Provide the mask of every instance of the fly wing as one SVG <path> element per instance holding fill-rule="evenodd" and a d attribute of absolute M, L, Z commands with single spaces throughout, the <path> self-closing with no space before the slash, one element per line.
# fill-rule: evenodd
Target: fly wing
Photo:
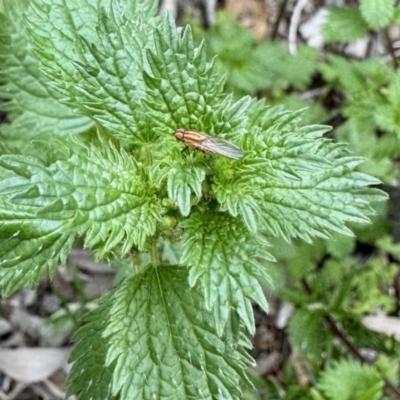
<path fill-rule="evenodd" d="M 201 144 L 201 149 L 207 152 L 214 153 L 230 158 L 237 160 L 243 158 L 244 154 L 242 150 L 238 147 L 232 143 L 221 138 L 205 134 L 206 138 Z"/>

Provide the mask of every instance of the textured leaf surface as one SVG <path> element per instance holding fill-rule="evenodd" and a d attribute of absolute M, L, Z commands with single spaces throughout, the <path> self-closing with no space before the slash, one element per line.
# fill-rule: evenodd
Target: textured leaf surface
<path fill-rule="evenodd" d="M 250 231 L 262 226 L 273 234 L 287 238 L 294 236 L 309 240 L 313 236 L 327 237 L 330 230 L 350 234 L 344 223 L 369 221 L 364 214 L 370 212 L 366 201 L 379 199 L 379 195 L 368 191 L 365 186 L 379 182 L 352 171 L 362 160 L 347 156 L 340 146 L 331 144 L 320 138 L 327 129 L 318 127 L 299 128 L 296 113 L 283 113 L 276 109 L 267 111 L 263 103 L 253 103 L 251 112 L 247 98 L 235 103 L 222 93 L 222 82 L 215 73 L 213 65 L 207 64 L 203 48 L 194 48 L 189 28 L 181 32 L 170 17 L 164 18 L 162 26 L 154 30 L 154 44 L 146 48 L 150 35 L 143 35 L 149 26 L 127 20 L 117 5 L 110 5 L 104 0 L 103 11 L 97 16 L 93 2 L 89 0 L 82 11 L 72 2 L 67 5 L 58 0 L 47 0 L 40 8 L 36 1 L 35 11 L 42 17 L 32 22 L 37 29 L 33 34 L 37 52 L 51 76 L 70 93 L 75 90 L 84 95 L 76 104 L 90 104 L 92 116 L 113 130 L 119 130 L 120 138 L 126 140 L 158 142 L 158 147 L 153 149 L 142 145 L 138 158 L 158 162 L 163 172 L 158 184 L 167 183 L 168 195 L 186 217 L 193 203 L 198 201 L 204 180 L 213 183 L 213 193 L 223 208 L 228 210 L 232 216 L 241 215 Z M 249 154 L 243 161 L 235 162 L 217 157 L 209 163 L 198 162 L 208 158 L 195 151 L 179 157 L 177 151 L 182 145 L 173 138 L 172 131 L 181 126 L 217 135 L 221 135 L 241 146 Z M 73 65 L 45 52 L 53 46 L 58 54 L 58 41 L 65 32 L 70 32 L 70 46 L 64 46 L 64 56 L 76 61 Z M 134 106 L 134 94 L 145 103 L 147 111 Z M 146 78 L 128 79 L 144 67 Z M 55 21 L 59 19 L 65 21 L 65 27 L 45 20 L 48 15 Z M 136 121 L 147 117 L 150 128 L 144 129 L 146 121 L 137 126 Z M 93 27 L 99 17 L 101 22 L 97 34 Z M 107 116 L 96 114 L 104 104 Z M 147 61 L 141 56 L 143 50 L 147 50 Z M 83 18 L 89 20 L 83 28 Z M 130 28 L 136 33 L 133 39 Z"/>
<path fill-rule="evenodd" d="M 248 99 L 244 98 L 237 103 L 233 104 L 230 96 L 226 96 L 223 92 L 223 80 L 217 75 L 215 66 L 206 62 L 206 56 L 203 46 L 194 48 L 190 26 L 181 32 L 176 27 L 171 17 L 166 17 L 161 28 L 156 29 L 154 37 L 154 50 L 148 49 L 147 56 L 150 67 L 150 72 L 145 74 L 145 82 L 148 88 L 146 106 L 159 127 L 172 133 L 178 128 L 192 129 L 206 132 L 210 134 L 225 134 L 237 131 L 244 125 L 245 121 L 244 113 L 248 104 Z"/>
<path fill-rule="evenodd" d="M 239 379 L 245 379 L 245 364 L 252 361 L 241 347 L 234 347 L 216 334 L 212 315 L 205 310 L 203 297 L 197 285 L 191 288 L 187 284 L 188 275 L 186 268 L 174 267 L 149 268 L 125 282 L 113 295 L 114 304 L 110 311 L 110 322 L 104 334 L 110 346 L 107 356 L 107 365 L 115 364 L 112 385 L 112 391 L 114 395 L 120 394 L 121 398 L 138 400 L 167 399 L 240 399 Z"/>
<path fill-rule="evenodd" d="M 156 6 L 156 1 L 147 2 L 142 1 L 132 2 L 103 0 L 99 2 L 92 0 L 82 1 L 36 0 L 32 3 L 35 14 L 29 21 L 31 36 L 33 40 L 34 50 L 41 61 L 45 72 L 57 89 L 67 97 L 70 106 L 87 115 L 113 131 L 118 138 L 129 144 L 141 143 L 141 138 L 137 138 L 136 128 L 139 118 L 144 90 L 142 72 L 144 67 L 143 56 L 149 37 L 150 26 L 138 17 L 151 14 Z"/>
<path fill-rule="evenodd" d="M 249 103 L 249 98 L 244 98 L 234 103 L 231 98 L 223 94 L 223 80 L 217 75 L 214 65 L 206 62 L 206 55 L 202 46 L 194 48 L 191 32 L 188 26 L 182 33 L 176 28 L 173 21 L 170 17 L 165 17 L 162 26 L 156 29 L 154 37 L 154 49 L 147 50 L 147 56 L 151 70 L 145 73 L 147 115 L 153 117 L 154 130 L 160 133 L 165 141 L 164 155 L 160 159 L 161 172 L 158 174 L 160 183 L 167 179 L 168 193 L 171 200 L 178 205 L 182 215 L 187 216 L 194 198 L 198 200 L 201 197 L 199 191 L 206 176 L 214 172 L 210 166 L 211 162 L 200 152 L 191 150 L 187 153 L 179 155 L 177 149 L 183 150 L 182 145 L 173 138 L 173 132 L 179 128 L 191 129 L 229 138 L 234 137 L 242 130 L 246 122 L 246 113 Z"/>
<path fill-rule="evenodd" d="M 97 249 L 100 257 L 112 251 L 125 255 L 134 245 L 143 250 L 146 238 L 155 232 L 156 221 L 160 218 L 161 206 L 153 195 L 150 182 L 138 164 L 124 152 L 119 153 L 108 144 L 103 146 L 104 150 L 100 150 L 93 146 L 88 148 L 76 141 L 53 141 L 49 144 L 43 141 L 36 141 L 35 146 L 31 146 L 31 156 L 15 155 L 3 155 L 0 159 L 1 180 L 0 187 L 2 222 L 0 233 L 2 242 L 0 256 L 3 261 L 1 273 L 1 285 L 7 294 L 23 285 L 36 283 L 47 269 L 53 270 L 58 259 L 64 260 L 71 246 L 74 235 L 86 233 L 85 246 Z"/>
<path fill-rule="evenodd" d="M 254 102 L 253 117 L 249 122 L 247 133 L 242 137 L 243 149 L 250 154 L 240 163 L 234 164 L 231 169 L 220 169 L 215 181 L 214 188 L 218 202 L 234 216 L 240 213 L 250 229 L 267 229 L 269 234 L 283 238 L 298 237 L 310 242 L 312 236 L 329 237 L 329 231 L 335 231 L 347 235 L 353 234 L 344 224 L 349 222 L 362 223 L 370 222 L 367 216 L 373 214 L 369 202 L 385 200 L 386 196 L 382 192 L 366 187 L 380 182 L 375 178 L 353 171 L 364 159 L 350 156 L 343 145 L 333 143 L 321 137 L 330 127 L 318 126 L 297 127 L 299 113 L 281 112 L 277 109 L 270 109 L 269 113 L 262 108 L 256 109 L 261 105 Z M 255 155 L 251 150 L 255 148 L 259 149 Z"/>
<path fill-rule="evenodd" d="M 168 172 L 168 180 L 167 185 L 169 198 L 178 205 L 179 210 L 183 216 L 188 216 L 191 208 L 191 194 L 193 190 L 198 200 L 202 196 L 202 189 L 201 185 L 205 178 L 205 174 L 203 169 L 193 166 L 192 168 L 184 164 L 179 164 L 172 167 Z"/>
<path fill-rule="evenodd" d="M 62 222 L 49 220 L 48 218 L 37 216 L 34 209 L 25 208 L 22 212 L 9 204 L 1 202 L 0 207 L 1 224 L 0 231 L 0 287 L 2 295 L 7 296 L 19 288 L 24 287 L 36 287 L 46 273 L 53 274 L 58 262 L 64 263 L 73 243 L 73 237 L 69 232 L 62 233 Z"/>
<path fill-rule="evenodd" d="M 215 196 L 223 209 L 227 209 L 233 216 L 241 215 L 249 230 L 257 230 L 257 226 L 265 228 L 274 235 L 289 238 L 295 236 L 310 241 L 312 236 L 328 237 L 331 230 L 350 235 L 351 231 L 344 226 L 345 222 L 369 222 L 366 214 L 371 213 L 368 202 L 385 198 L 380 192 L 367 189 L 368 185 L 379 184 L 377 180 L 353 171 L 364 160 L 348 156 L 343 146 L 333 144 L 321 138 L 328 128 L 319 126 L 299 128 L 299 114 L 280 111 L 276 109 L 266 110 L 264 103 L 253 102 L 250 109 L 248 98 L 233 104 L 229 97 L 224 97 L 212 66 L 207 64 L 202 49 L 194 49 L 188 28 L 179 36 L 172 20 L 165 18 L 163 27 L 156 30 L 154 50 L 147 51 L 151 72 L 145 75 L 145 83 L 152 89 L 147 92 L 151 99 L 146 103 L 152 116 L 163 131 L 176 129 L 181 126 L 213 134 L 224 133 L 226 138 L 241 146 L 248 155 L 243 161 L 234 162 L 216 157 L 211 163 L 198 163 L 204 156 L 196 153 L 194 157 L 181 156 L 188 168 L 177 168 L 177 155 L 172 151 L 161 161 L 170 171 L 162 175 L 168 177 L 168 193 L 171 200 L 177 203 L 183 215 L 187 215 L 193 200 L 192 192 L 199 198 L 197 187 L 209 175 Z"/>
<path fill-rule="evenodd" d="M 106 326 L 109 311 L 112 305 L 109 295 L 101 300 L 98 308 L 87 314 L 86 319 L 86 324 L 75 333 L 73 340 L 77 343 L 70 356 L 69 362 L 73 364 L 68 376 L 68 395 L 76 394 L 78 400 L 111 400 L 115 398 L 110 392 L 113 367 L 105 365 L 105 361 L 107 352 L 107 341 L 101 336 Z"/>
<path fill-rule="evenodd" d="M 201 281 L 208 309 L 214 308 L 218 330 L 222 332 L 230 315 L 230 309 L 235 310 L 246 325 L 247 329 L 253 334 L 254 328 L 254 320 L 250 299 L 255 301 L 266 311 L 267 305 L 261 286 L 256 277 L 257 276 L 267 282 L 268 277 L 257 257 L 273 260 L 272 256 L 264 250 L 268 244 L 255 234 L 249 232 L 241 221 L 223 213 L 194 213 L 182 225 L 185 229 L 183 240 L 183 253 L 180 263 L 191 266 L 189 279 L 190 285 L 196 285 L 197 279 Z"/>
<path fill-rule="evenodd" d="M 11 124 L 2 125 L 1 132 L 4 138 L 22 140 L 48 133 L 59 135 L 75 134 L 86 131 L 93 125 L 88 118 L 74 114 L 68 107 L 59 103 L 62 96 L 50 86 L 50 81 L 39 69 L 39 63 L 29 49 L 29 41 L 23 20 L 23 15 L 28 9 L 28 2 L 24 0 L 16 2 L 4 0 L 4 14 L 0 14 L 0 83 L 0 96 L 8 100 L 5 104 L 1 104 L 1 109 L 7 111 Z"/>

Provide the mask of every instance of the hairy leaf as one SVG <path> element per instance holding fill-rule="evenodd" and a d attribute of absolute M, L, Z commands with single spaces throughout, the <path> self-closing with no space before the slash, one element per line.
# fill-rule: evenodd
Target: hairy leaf
<path fill-rule="evenodd" d="M 250 300 L 255 300 L 263 309 L 267 310 L 266 300 L 256 276 L 268 282 L 268 277 L 257 257 L 273 260 L 273 257 L 263 249 L 267 244 L 262 238 L 248 231 L 243 223 L 225 213 L 211 213 L 203 214 L 198 212 L 193 214 L 185 221 L 181 225 L 185 230 L 181 263 L 190 266 L 189 282 L 193 287 L 200 278 L 204 291 L 204 295 L 208 309 L 214 308 L 218 331 L 222 332 L 232 309 L 237 312 L 250 332 L 254 334 L 254 319 Z"/>
<path fill-rule="evenodd" d="M 69 362 L 73 364 L 68 376 L 68 395 L 76 395 L 78 400 L 111 400 L 116 398 L 111 393 L 111 382 L 113 371 L 113 366 L 106 366 L 105 362 L 107 351 L 107 341 L 101 336 L 107 325 L 108 315 L 112 304 L 110 295 L 101 299 L 98 308 L 88 313 L 84 319 L 88 322 L 76 332 L 72 339 L 77 343 L 70 356 Z"/>
<path fill-rule="evenodd" d="M 53 85 L 68 98 L 68 104 L 113 131 L 118 138 L 129 144 L 136 143 L 137 110 L 140 106 L 144 91 L 142 73 L 143 65 L 142 54 L 145 50 L 149 27 L 137 18 L 144 12 L 148 14 L 154 11 L 156 2 L 131 2 L 103 0 L 99 3 L 93 0 L 64 2 L 60 0 L 36 0 L 32 3 L 36 16 L 28 21 L 31 27 L 29 31 L 33 40 L 34 49 L 42 64 L 45 72 L 53 81 Z"/>
<path fill-rule="evenodd" d="M 1 180 L 0 184 L 1 208 L 3 216 L 2 228 L 0 233 L 3 243 L 1 254 L 3 265 L 1 284 L 8 293 L 25 284 L 32 284 L 42 277 L 47 268 L 52 272 L 58 259 L 64 260 L 75 235 L 86 233 L 85 243 L 87 247 L 96 248 L 100 257 L 112 251 L 124 255 L 134 246 L 143 249 L 147 237 L 154 234 L 157 220 L 161 218 L 161 205 L 154 196 L 149 178 L 145 176 L 141 166 L 123 151 L 118 153 L 109 143 L 104 142 L 102 151 L 93 145 L 89 148 L 78 142 L 52 140 L 50 144 L 44 141 L 36 141 L 32 149 L 32 156 L 12 155 L 3 155 L 0 159 Z M 35 281 L 31 281 L 30 275 L 35 276 Z"/>
<path fill-rule="evenodd" d="M 26 207 L 22 210 L 6 202 L 0 202 L 0 209 L 1 222 L 0 229 L 0 287 L 2 295 L 7 296 L 19 288 L 24 287 L 35 287 L 46 274 L 54 274 L 58 262 L 65 264 L 67 256 L 71 249 L 73 242 L 73 235 L 68 232 L 63 232 L 63 221 L 54 221 L 43 216 L 39 216 L 33 208 Z"/>
<path fill-rule="evenodd" d="M 202 193 L 201 185 L 205 177 L 204 169 L 193 167 L 194 168 L 189 168 L 181 164 L 169 171 L 168 182 L 168 194 L 170 199 L 174 202 L 176 202 L 182 215 L 185 216 L 189 215 L 191 207 L 191 192 L 192 190 L 199 199 Z"/>
<path fill-rule="evenodd" d="M 160 130 L 171 134 L 178 128 L 192 129 L 212 134 L 232 134 L 239 131 L 244 125 L 246 120 L 245 113 L 249 103 L 249 98 L 244 98 L 236 103 L 232 103 L 232 98 L 223 94 L 223 81 L 216 73 L 214 65 L 206 62 L 206 55 L 202 45 L 198 48 L 194 48 L 190 27 L 185 28 L 182 34 L 175 26 L 171 17 L 166 17 L 161 28 L 155 29 L 154 50 L 148 50 L 147 55 L 151 71 L 145 74 L 145 82 L 148 87 L 146 104 L 149 113 L 155 120 Z"/>
<path fill-rule="evenodd" d="M 373 211 L 368 204 L 372 201 L 383 201 L 386 197 L 382 192 L 366 187 L 380 182 L 367 175 L 356 172 L 355 168 L 364 160 L 358 157 L 349 156 L 343 145 L 333 143 L 321 137 L 330 127 L 318 126 L 299 127 L 298 113 L 284 112 L 272 108 L 266 113 L 261 104 L 254 103 L 253 115 L 250 119 L 246 133 L 242 138 L 242 148 L 249 153 L 241 162 L 233 165 L 231 169 L 221 168 L 215 178 L 214 188 L 218 202 L 234 216 L 239 213 L 250 229 L 266 229 L 269 234 L 286 238 L 299 237 L 311 242 L 311 236 L 329 237 L 329 230 L 352 236 L 352 233 L 344 224 L 349 222 L 364 223 L 369 222 L 367 215 L 372 215 Z"/>
<path fill-rule="evenodd" d="M 29 48 L 29 39 L 23 21 L 24 13 L 28 11 L 28 2 L 24 0 L 16 2 L 4 0 L 4 14 L 0 14 L 0 83 L 0 97 L 7 99 L 7 103 L 1 104 L 1 109 L 7 112 L 11 123 L 1 126 L 1 133 L 6 139 L 23 140 L 49 133 L 56 135 L 64 135 L 80 133 L 86 131 L 92 126 L 92 122 L 85 117 L 74 114 L 72 110 L 60 103 L 61 95 L 51 87 L 49 79 L 40 71 L 38 60 L 34 57 Z"/>
<path fill-rule="evenodd" d="M 223 99 L 221 79 L 213 72 L 213 66 L 206 64 L 205 53 L 202 47 L 194 49 L 190 28 L 188 26 L 181 35 L 175 26 L 172 18 L 166 18 L 162 27 L 155 30 L 155 50 L 149 50 L 147 56 L 151 70 L 151 74 L 145 74 L 145 81 L 148 88 L 149 99 L 146 103 L 152 115 L 161 127 L 174 130 L 180 127 L 204 130 L 203 120 L 211 119 L 214 112 L 213 105 L 219 104 Z"/>
<path fill-rule="evenodd" d="M 237 347 L 217 335 L 214 325 L 213 316 L 204 308 L 204 299 L 197 285 L 191 288 L 187 284 L 188 274 L 186 268 L 174 266 L 162 266 L 157 268 L 150 267 L 141 273 L 125 281 L 113 295 L 114 303 L 109 314 L 109 323 L 104 335 L 110 346 L 107 356 L 107 365 L 115 365 L 112 384 L 112 393 L 127 399 L 206 399 L 224 398 L 228 400 L 242 398 L 238 384 L 240 379 L 245 379 L 245 364 L 252 361 L 243 349 L 244 341 Z"/>

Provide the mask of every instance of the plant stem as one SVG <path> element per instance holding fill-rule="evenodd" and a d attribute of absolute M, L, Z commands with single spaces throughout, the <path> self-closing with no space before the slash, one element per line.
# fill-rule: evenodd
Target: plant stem
<path fill-rule="evenodd" d="M 157 239 L 156 241 L 155 239 L 150 241 L 150 252 L 151 260 L 153 267 L 158 267 L 160 264 L 160 260 L 158 251 L 157 246 Z"/>

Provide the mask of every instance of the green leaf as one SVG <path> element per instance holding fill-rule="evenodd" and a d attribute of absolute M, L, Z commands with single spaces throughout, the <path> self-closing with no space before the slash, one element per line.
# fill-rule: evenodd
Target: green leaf
<path fill-rule="evenodd" d="M 335 85 L 339 85 L 341 90 L 349 97 L 357 96 L 357 101 L 363 96 L 369 96 L 370 92 L 377 91 L 382 85 L 386 85 L 391 82 L 395 74 L 392 69 L 379 58 L 371 58 L 363 61 L 349 60 L 342 57 L 330 55 L 325 63 L 320 64 L 319 68 L 325 79 Z M 368 80 L 368 85 L 365 84 Z"/>
<path fill-rule="evenodd" d="M 290 333 L 291 343 L 295 352 L 304 356 L 311 361 L 318 362 L 321 354 L 324 350 L 327 343 L 332 341 L 332 337 L 324 331 L 322 317 L 318 311 L 319 310 L 313 310 L 309 307 L 311 309 L 302 308 L 295 311 L 290 320 L 288 328 L 288 332 Z"/>
<path fill-rule="evenodd" d="M 149 50 L 147 56 L 151 71 L 150 73 L 145 73 L 145 82 L 148 88 L 147 92 L 148 96 L 146 104 L 152 116 L 160 127 L 172 131 L 180 127 L 210 132 L 211 123 L 214 119 L 215 107 L 220 105 L 224 97 L 222 92 L 223 86 L 220 78 L 216 75 L 214 66 L 206 63 L 205 53 L 202 47 L 194 49 L 191 31 L 188 27 L 180 34 L 171 17 L 166 17 L 164 21 L 162 28 L 156 29 L 154 38 L 155 44 L 155 51 Z M 209 122 L 206 126 L 203 121 Z"/>
<path fill-rule="evenodd" d="M 394 9 L 393 18 L 393 23 L 396 24 L 400 24 L 400 6 L 398 5 L 396 5 Z"/>
<path fill-rule="evenodd" d="M 294 56 L 289 52 L 286 44 L 281 43 L 264 41 L 257 43 L 249 30 L 243 27 L 233 15 L 225 12 L 217 12 L 217 22 L 210 28 L 205 30 L 201 28 L 198 23 L 191 21 L 197 43 L 204 35 L 207 48 L 208 59 L 212 59 L 216 56 L 215 62 L 219 73 L 226 75 L 226 86 L 227 92 L 233 90 L 238 97 L 244 94 L 254 94 L 258 90 L 269 88 L 278 88 L 293 85 L 297 88 L 303 88 L 309 81 L 316 66 L 317 50 L 306 46 L 299 46 L 298 54 Z"/>
<path fill-rule="evenodd" d="M 392 79 L 386 90 L 385 89 L 384 99 L 381 103 L 377 105 L 376 113 L 375 113 L 375 118 L 379 126 L 384 130 L 395 133 L 398 138 L 400 138 L 400 91 L 399 87 L 400 83 L 400 73 L 398 70 L 392 78 Z"/>
<path fill-rule="evenodd" d="M 256 278 L 257 276 L 265 281 L 270 280 L 257 257 L 273 260 L 272 256 L 264 249 L 267 245 L 266 241 L 256 234 L 250 233 L 242 222 L 224 213 L 192 213 L 181 225 L 185 230 L 182 243 L 183 252 L 181 260 L 181 264 L 190 266 L 189 284 L 193 287 L 199 279 L 201 280 L 207 308 L 214 309 L 218 332 L 222 332 L 229 317 L 231 309 L 238 313 L 245 324 L 250 333 L 254 333 L 254 319 L 250 300 L 256 301 L 263 309 L 267 311 L 267 304 L 260 284 Z"/>
<path fill-rule="evenodd" d="M 335 234 L 326 244 L 327 246 L 327 251 L 332 257 L 340 260 L 345 258 L 349 256 L 354 251 L 356 242 L 354 237 L 349 237 Z"/>
<path fill-rule="evenodd" d="M 22 287 L 36 287 L 45 274 L 54 275 L 58 262 L 64 264 L 73 244 L 73 234 L 62 232 L 62 221 L 53 221 L 48 218 L 37 216 L 34 208 L 27 207 L 23 210 L 7 203 L 0 202 L 0 214 L 2 222 L 2 228 L 0 232 L 0 287 L 2 295 L 6 297 L 16 290 Z"/>
<path fill-rule="evenodd" d="M 110 400 L 116 398 L 110 394 L 111 382 L 114 366 L 106 366 L 105 361 L 107 353 L 107 343 L 102 334 L 107 325 L 108 314 L 112 304 L 110 295 L 101 299 L 98 308 L 88 313 L 84 318 L 87 324 L 82 327 L 74 334 L 73 339 L 77 343 L 70 355 L 69 363 L 73 363 L 70 371 L 68 375 L 68 391 L 67 396 L 76 395 L 78 400 Z"/>
<path fill-rule="evenodd" d="M 266 112 L 262 103 L 255 102 L 246 133 L 242 138 L 242 147 L 248 155 L 240 162 L 234 163 L 230 169 L 222 167 L 223 159 L 214 180 L 213 189 L 222 209 L 227 209 L 234 217 L 238 212 L 245 221 L 249 221 L 246 213 L 250 210 L 255 217 L 250 224 L 257 224 L 249 228 L 267 230 L 269 234 L 289 240 L 293 237 L 298 237 L 310 242 L 312 236 L 329 238 L 329 230 L 352 236 L 352 232 L 344 224 L 349 222 L 364 223 L 369 222 L 367 215 L 372 215 L 373 211 L 369 205 L 369 201 L 383 201 L 387 196 L 378 190 L 366 187 L 370 185 L 375 185 L 380 182 L 370 176 L 353 171 L 364 159 L 349 156 L 343 145 L 331 142 L 321 137 L 330 127 L 316 126 L 299 127 L 299 116 L 301 112 L 284 112 L 275 107 Z"/>
<path fill-rule="evenodd" d="M 333 8 L 329 13 L 326 21 L 322 28 L 323 37 L 326 43 L 341 42 L 349 42 L 364 37 L 368 31 L 368 25 L 364 20 L 359 10 L 355 8 L 345 7 L 338 8 Z"/>
<path fill-rule="evenodd" d="M 368 24 L 374 29 L 379 29 L 388 26 L 391 22 L 394 15 L 395 5 L 395 0 L 360 0 L 360 9 L 363 17 Z"/>
<path fill-rule="evenodd" d="M 83 2 L 74 0 L 66 3 L 60 0 L 35 0 L 32 4 L 35 14 L 29 21 L 31 35 L 35 52 L 42 64 L 43 70 L 52 81 L 54 86 L 67 97 L 67 104 L 113 131 L 115 136 L 128 145 L 144 142 L 142 138 L 137 138 L 137 127 L 139 116 L 143 115 L 141 103 L 144 93 L 142 71 L 144 67 L 143 56 L 149 38 L 147 22 L 139 19 L 142 9 L 147 15 L 154 9 L 156 2 L 133 2 L 102 0 L 99 5 L 93 0 Z"/>
<path fill-rule="evenodd" d="M 332 365 L 321 374 L 321 378 L 317 387 L 322 390 L 327 398 L 333 400 L 341 399 L 342 400 L 377 400 L 382 399 L 383 393 L 384 383 L 375 368 L 371 366 L 363 365 L 353 360 L 343 360 Z"/>
<path fill-rule="evenodd" d="M 167 186 L 169 198 L 178 205 L 180 211 L 183 216 L 188 216 L 191 208 L 191 192 L 194 192 L 198 200 L 202 194 L 202 189 L 201 185 L 205 178 L 205 174 L 203 169 L 195 167 L 191 168 L 183 164 L 181 164 L 176 166 L 169 171 L 168 182 Z"/>
<path fill-rule="evenodd" d="M 158 0 L 135 0 L 127 2 L 125 1 L 120 1 L 120 6 L 126 14 L 128 8 L 129 17 L 133 17 L 139 14 L 145 19 L 149 19 L 155 16 L 157 12 L 159 4 L 158 5 Z"/>
<path fill-rule="evenodd" d="M 3 242 L 0 255 L 3 262 L 1 285 L 7 294 L 26 284 L 33 285 L 40 279 L 47 270 L 52 273 L 59 258 L 64 262 L 75 235 L 86 233 L 85 243 L 87 247 L 96 249 L 100 258 L 111 252 L 124 256 L 135 246 L 142 250 L 148 237 L 155 233 L 156 221 L 161 219 L 162 206 L 155 197 L 151 182 L 141 166 L 131 157 L 123 151 L 118 152 L 108 142 L 100 142 L 101 150 L 93 145 L 88 147 L 77 141 L 53 141 L 37 141 L 31 148 L 32 156 L 16 155 L 3 155 L 0 159 L 1 180 L 0 185 L 0 207 L 3 222 L 0 238 Z"/>
<path fill-rule="evenodd" d="M 396 274 L 396 264 L 391 264 L 381 258 L 377 257 L 371 259 L 366 266 L 353 277 L 350 291 L 352 295 L 345 298 L 346 302 L 344 306 L 345 310 L 349 310 L 358 315 L 363 316 L 369 313 L 373 313 L 375 309 L 379 307 L 384 312 L 389 313 L 394 306 L 395 302 L 392 296 L 388 294 L 387 289 L 390 285 Z"/>
<path fill-rule="evenodd" d="M 126 281 L 113 294 L 113 305 L 109 314 L 109 322 L 104 334 L 109 346 L 106 361 L 107 365 L 115 365 L 112 383 L 112 395 L 126 399 L 145 400 L 160 399 L 210 399 L 221 398 L 229 400 L 242 398 L 239 386 L 240 379 L 246 381 L 245 365 L 252 361 L 242 347 L 246 342 L 242 342 L 237 348 L 215 332 L 213 316 L 205 310 L 203 297 L 198 285 L 191 288 L 187 285 L 188 273 L 186 268 L 174 266 L 163 266 L 156 268 L 150 267 Z"/>
<path fill-rule="evenodd" d="M 266 50 L 264 44 L 259 45 L 255 43 L 253 35 L 238 22 L 231 14 L 220 12 L 217 15 L 217 22 L 208 30 L 200 30 L 200 26 L 194 25 L 195 36 L 205 36 L 206 43 L 209 56 L 218 55 L 216 62 L 219 73 L 227 75 L 227 85 L 229 89 L 244 91 L 246 93 L 254 93 L 257 89 L 261 89 L 266 87 L 270 81 L 268 75 L 268 59 L 270 55 Z M 199 31 L 197 35 L 195 30 Z M 235 40 L 231 40 L 234 36 Z"/>
<path fill-rule="evenodd" d="M 178 128 L 191 129 L 218 136 L 235 137 L 244 126 L 246 121 L 246 113 L 249 103 L 249 98 L 244 98 L 233 104 L 231 96 L 226 96 L 223 92 L 223 80 L 217 75 L 215 66 L 206 62 L 206 55 L 202 46 L 194 49 L 190 26 L 182 32 L 176 28 L 171 16 L 167 16 L 164 20 L 161 28 L 156 29 L 155 36 L 155 50 L 148 50 L 147 56 L 151 69 L 149 73 L 145 72 L 145 82 L 148 87 L 146 105 L 148 114 L 154 119 L 154 123 L 158 126 L 157 131 L 162 132 L 165 138 L 168 131 L 168 137 L 173 138 L 172 133 Z"/>
<path fill-rule="evenodd" d="M 331 110 L 326 110 L 321 103 L 313 101 L 314 99 L 303 98 L 300 92 L 287 95 L 285 93 L 284 97 L 280 97 L 275 99 L 271 104 L 271 106 L 279 105 L 284 107 L 285 109 L 295 111 L 301 109 L 306 109 L 302 119 L 305 125 L 312 124 L 319 124 L 324 122 L 328 120 Z"/>
<path fill-rule="evenodd" d="M 60 136 L 79 133 L 89 130 L 93 124 L 89 119 L 75 114 L 67 106 L 60 104 L 61 95 L 51 87 L 49 79 L 40 71 L 38 60 L 34 57 L 29 48 L 29 38 L 23 20 L 24 13 L 28 12 L 28 1 L 21 1 L 16 2 L 4 0 L 4 14 L 0 14 L 0 84 L 0 96 L 8 101 L 1 104 L 1 109 L 6 112 L 11 123 L 2 125 L 1 130 L 3 138 L 14 140 L 24 140 L 49 133 Z"/>
<path fill-rule="evenodd" d="M 318 53 L 314 48 L 306 46 L 299 46 L 296 55 L 291 55 L 286 45 L 274 43 L 269 43 L 269 48 L 267 53 L 268 57 L 268 69 L 271 76 L 272 83 L 276 86 L 277 81 L 282 81 L 286 83 L 286 85 L 290 84 L 294 86 L 298 89 L 304 90 L 309 83 L 314 72 L 317 66 L 317 59 Z"/>

